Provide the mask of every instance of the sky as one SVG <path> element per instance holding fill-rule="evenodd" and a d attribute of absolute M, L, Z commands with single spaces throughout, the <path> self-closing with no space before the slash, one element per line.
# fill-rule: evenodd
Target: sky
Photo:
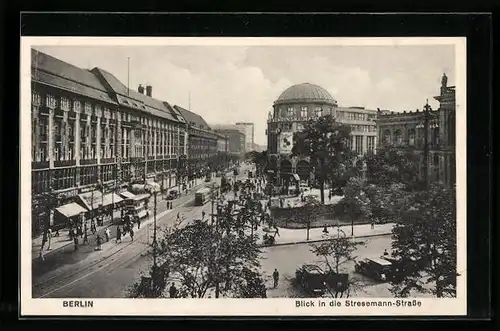
<path fill-rule="evenodd" d="M 266 122 L 273 103 L 285 89 L 295 84 L 310 83 L 322 86 L 338 101 L 339 106 L 360 106 L 372 109 L 380 108 L 396 111 L 421 109 L 427 98 L 434 109 L 438 106 L 433 97 L 438 94 L 442 75 L 446 72 L 449 85 L 455 85 L 455 58 L 453 45 L 402 46 L 214 46 L 161 46 L 34 46 L 39 50 L 76 66 L 87 69 L 99 67 L 112 73 L 126 85 L 128 74 L 127 58 L 130 58 L 129 80 L 131 89 L 137 89 L 139 84 L 153 86 L 153 97 L 183 107 L 201 115 L 210 124 L 232 124 L 238 122 L 255 122 L 255 143 L 266 146 Z"/>

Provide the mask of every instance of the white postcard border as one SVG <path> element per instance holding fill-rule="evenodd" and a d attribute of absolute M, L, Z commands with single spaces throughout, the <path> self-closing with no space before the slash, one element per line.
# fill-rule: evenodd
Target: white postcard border
<path fill-rule="evenodd" d="M 467 311 L 467 295 L 466 291 L 467 277 L 467 257 L 466 182 L 467 178 L 466 151 L 467 136 L 466 109 L 466 37 L 430 37 L 352 38 L 219 38 L 206 37 L 194 38 L 177 37 L 173 38 L 128 37 L 21 37 L 20 75 L 21 79 L 20 140 L 20 227 L 21 231 L 20 282 L 21 315 L 72 315 L 95 316 L 127 315 L 164 316 L 188 315 L 199 316 L 287 316 L 356 316 L 421 315 L 435 316 L 444 315 L 465 315 Z M 254 45 L 285 46 L 342 45 L 349 46 L 364 45 L 424 45 L 455 45 L 456 99 L 456 133 L 463 133 L 456 136 L 457 243 L 457 270 L 461 275 L 457 280 L 457 297 L 452 299 L 400 299 L 406 302 L 416 303 L 420 302 L 420 306 L 396 306 L 397 299 L 378 298 L 354 299 L 311 299 L 316 303 L 316 307 L 296 307 L 296 301 L 301 299 L 89 299 L 93 306 L 88 308 L 64 308 L 63 303 L 71 299 L 33 299 L 31 279 L 31 167 L 31 120 L 30 116 L 31 82 L 30 47 L 38 45 L 100 45 L 104 46 L 131 45 L 141 46 L 164 45 Z M 348 301 L 355 303 L 369 303 L 382 304 L 391 302 L 394 306 L 345 306 Z M 327 307 L 317 307 L 319 301 L 324 301 Z"/>

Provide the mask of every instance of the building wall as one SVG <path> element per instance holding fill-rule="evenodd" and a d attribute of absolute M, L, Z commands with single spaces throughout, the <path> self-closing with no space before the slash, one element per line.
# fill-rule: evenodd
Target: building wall
<path fill-rule="evenodd" d="M 413 146 L 421 156 L 420 167 L 420 175 L 424 174 L 424 167 L 428 168 L 428 180 L 431 182 L 441 182 L 448 185 L 454 185 L 456 178 L 455 161 L 455 88 L 446 86 L 447 80 L 443 79 L 442 85 L 440 91 L 440 95 L 434 98 L 440 102 L 439 110 L 429 110 L 427 120 L 428 125 L 427 130 L 428 153 L 427 166 L 424 161 L 425 139 L 425 112 L 418 110 L 414 112 L 408 112 L 398 113 L 394 112 L 378 116 L 377 122 L 379 141 L 379 146 L 390 145 Z"/>
<path fill-rule="evenodd" d="M 239 122 L 241 123 L 236 123 L 235 125 L 245 136 L 245 151 L 248 152 L 252 150 L 253 150 L 254 140 L 254 123 L 249 123 Z"/>
<path fill-rule="evenodd" d="M 227 151 L 232 154 L 243 155 L 245 152 L 245 135 L 243 134 L 238 130 L 234 129 L 219 129 L 218 132 L 219 132 L 227 137 Z"/>
<path fill-rule="evenodd" d="M 292 103 L 286 104 L 274 105 L 273 112 L 268 121 L 268 128 L 266 133 L 268 137 L 268 148 L 271 154 L 291 154 L 288 150 L 283 150 L 280 146 L 283 140 L 284 135 L 290 136 L 295 132 L 302 130 L 305 122 L 311 119 L 316 119 L 323 115 L 333 115 L 340 123 L 350 124 L 352 132 L 351 145 L 352 150 L 357 151 L 360 156 L 365 154 L 369 151 L 375 151 L 377 143 L 376 111 L 357 107 L 337 107 L 331 104 L 309 103 Z"/>
<path fill-rule="evenodd" d="M 51 185 L 55 191 L 75 195 L 77 190 L 83 186 L 93 184 L 99 181 L 106 183 L 114 180 L 116 176 L 121 175 L 119 180 L 131 179 L 137 174 L 160 172 L 171 168 L 171 160 L 185 153 L 185 131 L 179 123 L 165 121 L 143 114 L 139 115 L 127 109 L 119 108 L 115 105 L 107 104 L 58 89 L 38 84 L 32 84 L 32 189 L 34 194 L 45 193 Z M 135 162 L 135 158 L 147 158 L 139 164 Z"/>

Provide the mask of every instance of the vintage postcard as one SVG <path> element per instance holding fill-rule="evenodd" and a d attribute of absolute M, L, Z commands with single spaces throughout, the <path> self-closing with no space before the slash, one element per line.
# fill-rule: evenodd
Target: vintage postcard
<path fill-rule="evenodd" d="M 23 37 L 21 44 L 21 311 L 21 315 L 154 316 L 190 315 L 195 316 L 331 316 L 466 315 L 466 38 L 123 38 Z"/>

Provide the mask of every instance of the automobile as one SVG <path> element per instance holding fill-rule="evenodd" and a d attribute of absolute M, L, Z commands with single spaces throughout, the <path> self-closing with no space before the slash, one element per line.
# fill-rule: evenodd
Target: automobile
<path fill-rule="evenodd" d="M 166 200 L 173 200 L 179 197 L 179 192 L 176 190 L 170 190 L 167 195 L 166 198 Z"/>
<path fill-rule="evenodd" d="M 325 276 L 322 270 L 316 266 L 308 264 L 303 264 L 300 268 L 296 270 L 295 277 L 298 286 L 307 293 L 312 295 L 315 297 L 320 297 L 324 295 L 326 291 Z"/>
<path fill-rule="evenodd" d="M 393 272 L 397 273 L 398 271 L 411 270 L 411 268 L 423 268 L 428 264 L 426 260 L 427 259 L 421 259 L 411 258 L 406 261 L 404 261 L 390 257 L 389 255 L 382 255 L 381 258 L 382 259 L 386 260 L 392 263 L 393 267 Z"/>
<path fill-rule="evenodd" d="M 395 273 L 394 266 L 391 262 L 386 259 L 371 257 L 362 260 L 355 263 L 355 270 L 356 272 L 364 275 L 376 280 L 384 282 L 390 280 L 394 277 Z"/>

